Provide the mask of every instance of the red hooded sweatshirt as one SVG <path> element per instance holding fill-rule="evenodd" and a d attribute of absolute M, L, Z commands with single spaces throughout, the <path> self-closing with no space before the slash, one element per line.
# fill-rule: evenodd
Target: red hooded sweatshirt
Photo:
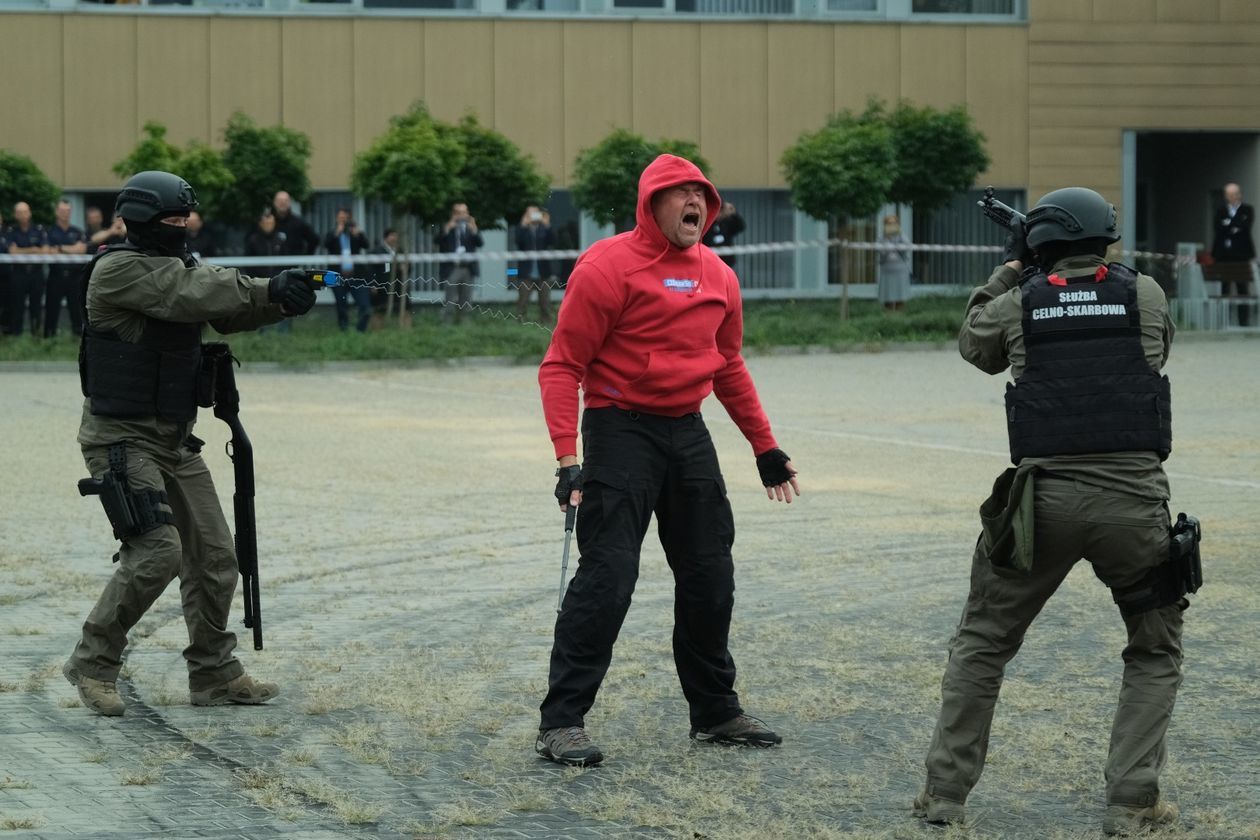
<path fill-rule="evenodd" d="M 714 392 L 758 455 L 778 446 L 742 356 L 742 303 L 736 274 L 703 243 L 683 249 L 671 244 L 654 220 L 650 198 L 659 190 L 690 182 L 703 184 L 708 211 L 705 230 L 715 221 L 721 204 L 717 191 L 692 162 L 670 155 L 660 155 L 644 171 L 639 180 L 636 229 L 593 244 L 579 259 L 568 282 L 555 331 L 539 372 L 544 413 L 557 458 L 577 454 L 578 388 L 582 389 L 586 409 L 611 406 L 668 416 L 681 416 L 698 411 L 704 398 Z"/>

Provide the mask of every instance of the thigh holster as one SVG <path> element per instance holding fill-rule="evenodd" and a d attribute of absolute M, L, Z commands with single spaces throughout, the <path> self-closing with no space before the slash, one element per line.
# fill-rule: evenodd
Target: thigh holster
<path fill-rule="evenodd" d="M 82 479 L 77 484 L 81 496 L 94 495 L 99 497 L 113 530 L 116 539 L 123 541 L 147 532 L 163 525 L 174 524 L 173 515 L 167 510 L 162 510 L 163 504 L 169 508 L 169 498 L 164 490 L 134 489 L 130 486 L 126 469 L 126 443 L 120 443 L 108 447 L 109 470 L 99 479 L 93 477 Z"/>
<path fill-rule="evenodd" d="M 1166 561 L 1152 568 L 1136 585 L 1112 590 L 1113 599 L 1125 618 L 1177 603 L 1186 595 L 1196 593 L 1203 583 L 1200 551 L 1201 529 L 1198 518 L 1180 513 L 1169 534 L 1169 556 Z"/>

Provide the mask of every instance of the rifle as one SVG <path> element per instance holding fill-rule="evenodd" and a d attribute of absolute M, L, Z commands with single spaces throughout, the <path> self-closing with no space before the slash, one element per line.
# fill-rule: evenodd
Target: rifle
<path fill-rule="evenodd" d="M 252 445 L 239 419 L 240 398 L 235 381 L 233 366 L 237 361 L 231 354 L 228 344 L 222 341 L 203 344 L 203 371 L 214 378 L 209 382 L 214 415 L 225 422 L 231 430 L 231 438 L 225 449 L 234 467 L 235 491 L 233 496 L 235 532 L 234 536 L 238 565 L 244 586 L 244 626 L 253 630 L 254 650 L 263 650 L 255 509 L 254 505 L 255 485 Z"/>
<path fill-rule="evenodd" d="M 1026 216 L 995 198 L 993 186 L 987 186 L 984 192 L 984 198 L 976 202 L 983 213 L 991 220 L 1005 228 L 1014 231 L 1013 223 L 1017 221 L 1021 225 L 1026 224 Z"/>

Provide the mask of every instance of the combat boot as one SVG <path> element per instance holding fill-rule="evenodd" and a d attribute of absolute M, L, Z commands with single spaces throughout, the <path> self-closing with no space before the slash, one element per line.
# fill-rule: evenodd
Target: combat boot
<path fill-rule="evenodd" d="M 231 704 L 256 705 L 265 703 L 278 695 L 280 691 L 277 684 L 257 681 L 246 674 L 242 674 L 229 682 L 207 689 L 189 691 L 191 704 L 195 706 L 215 706 Z"/>
<path fill-rule="evenodd" d="M 1136 835 L 1150 829 L 1167 825 L 1176 821 L 1179 815 L 1177 805 L 1160 799 L 1150 806 L 1141 806 L 1118 804 L 1108 805 L 1104 816 L 1103 833 L 1110 836 L 1127 836 Z"/>
<path fill-rule="evenodd" d="M 929 823 L 944 825 L 962 825 L 965 821 L 965 807 L 963 803 L 947 799 L 929 793 L 925 791 L 915 798 L 912 808 L 912 815 Z"/>
<path fill-rule="evenodd" d="M 122 716 L 125 711 L 125 706 L 113 681 L 104 681 L 84 676 L 75 670 L 71 662 L 67 661 L 63 667 L 62 672 L 68 682 L 76 687 L 80 700 L 86 708 L 102 716 Z"/>

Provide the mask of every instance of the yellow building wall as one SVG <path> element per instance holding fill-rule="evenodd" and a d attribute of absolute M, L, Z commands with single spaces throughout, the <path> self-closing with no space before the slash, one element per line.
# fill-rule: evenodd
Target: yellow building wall
<path fill-rule="evenodd" d="M 993 165 L 982 181 L 1020 187 L 1028 180 L 1028 27 L 1021 25 L 929 26 L 888 23 L 659 21 L 611 17 L 568 20 L 449 18 L 152 15 L 118 10 L 106 12 L 0 14 L 0 73 L 29 82 L 0 122 L 0 147 L 29 155 L 57 182 L 71 189 L 115 187 L 111 166 L 132 149 L 146 120 L 162 121 L 176 144 L 195 139 L 218 145 L 228 117 L 238 108 L 264 125 L 280 122 L 307 133 L 312 139 L 311 179 L 316 188 L 345 188 L 354 156 L 415 100 L 424 99 L 437 117 L 453 120 L 470 113 L 509 136 L 537 159 L 558 187 L 568 185 L 576 155 L 616 127 L 699 142 L 721 187 L 782 187 L 778 160 L 787 146 L 839 108 L 861 109 L 870 95 L 947 107 L 965 103 L 988 138 Z"/>
<path fill-rule="evenodd" d="M 1030 0 L 1027 55 L 1029 148 L 1028 191 L 1030 202 L 1051 189 L 1074 184 L 1094 188 L 1119 204 L 1122 192 L 1122 140 L 1124 130 L 1213 130 L 1260 131 L 1260 4 L 1251 0 Z"/>
<path fill-rule="evenodd" d="M 316 188 L 345 188 L 353 157 L 415 100 L 424 99 L 437 117 L 453 120 L 470 113 L 509 136 L 537 159 L 559 187 L 569 184 L 575 157 L 615 127 L 697 141 L 722 187 L 782 187 L 778 158 L 801 132 L 816 128 L 837 108 L 861 109 L 870 96 L 948 107 L 963 103 L 987 138 L 992 164 L 980 182 L 1028 189 L 1031 197 L 1066 184 L 1083 184 L 1120 200 L 1122 134 L 1125 129 L 1260 130 L 1260 3 L 1253 0 L 1031 0 L 1028 24 L 976 25 L 794 21 L 706 21 L 623 19 L 412 18 L 29 13 L 0 14 L 0 73 L 23 82 L 0 123 L 0 147 L 29 155 L 56 181 L 71 189 L 116 187 L 110 167 L 133 147 L 146 120 L 162 121 L 177 144 L 196 139 L 218 145 L 228 116 L 238 108 L 264 124 L 285 123 L 312 138 L 311 178 Z"/>

